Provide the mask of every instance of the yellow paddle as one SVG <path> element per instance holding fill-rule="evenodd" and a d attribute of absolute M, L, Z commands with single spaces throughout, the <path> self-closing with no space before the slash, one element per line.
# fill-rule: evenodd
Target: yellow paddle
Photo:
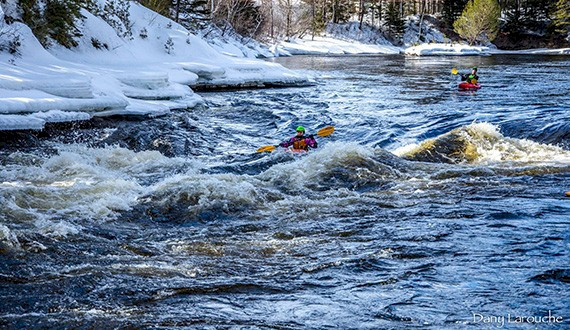
<path fill-rule="evenodd" d="M 458 74 L 458 72 L 457 68 L 452 68 L 451 73 L 454 75 Z"/>
<path fill-rule="evenodd" d="M 267 145 L 269 146 L 264 146 L 257 149 L 257 152 L 271 152 L 276 149 L 276 146 L 275 146 Z"/>
<path fill-rule="evenodd" d="M 317 136 L 324 137 L 331 135 L 334 131 L 334 127 L 332 126 L 327 126 L 317 131 Z M 267 145 L 269 146 L 264 146 L 257 149 L 257 152 L 271 152 L 276 149 L 277 146 Z"/>

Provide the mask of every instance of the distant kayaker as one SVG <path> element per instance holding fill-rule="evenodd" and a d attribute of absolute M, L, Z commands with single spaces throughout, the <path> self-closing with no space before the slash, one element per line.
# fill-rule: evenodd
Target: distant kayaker
<path fill-rule="evenodd" d="M 477 67 L 473 67 L 472 70 L 471 74 L 462 74 L 461 77 L 462 81 L 466 81 L 466 82 L 471 84 L 475 84 L 477 83 L 479 78 L 477 74 Z"/>
<path fill-rule="evenodd" d="M 311 148 L 317 148 L 317 142 L 313 135 L 305 136 L 305 128 L 302 126 L 298 126 L 296 129 L 296 135 L 290 139 L 281 143 L 279 146 L 286 148 L 290 147 L 294 150 L 303 150 L 307 151 Z"/>

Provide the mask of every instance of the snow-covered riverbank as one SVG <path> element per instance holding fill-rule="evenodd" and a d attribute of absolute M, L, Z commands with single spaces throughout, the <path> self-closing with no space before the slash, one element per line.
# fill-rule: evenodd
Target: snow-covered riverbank
<path fill-rule="evenodd" d="M 83 9 L 81 14 L 86 17 L 81 28 L 83 36 L 78 39 L 79 45 L 71 50 L 55 44 L 46 50 L 39 42 L 28 27 L 21 23 L 5 24 L 1 7 L 0 12 L 1 29 L 8 36 L 17 36 L 21 43 L 18 56 L 0 52 L 0 130 L 29 129 L 42 129 L 45 123 L 82 120 L 95 116 L 122 115 L 155 116 L 166 114 L 171 110 L 192 108 L 202 103 L 201 97 L 192 91 L 191 86 L 235 86 L 296 85 L 309 83 L 307 77 L 276 64 L 254 59 L 237 58 L 223 54 L 175 22 L 133 2 L 130 8 L 133 36 L 126 38 L 119 37 L 116 31 L 102 19 Z"/>
<path fill-rule="evenodd" d="M 407 48 L 402 52 L 406 55 L 425 56 L 478 56 L 501 55 L 570 55 L 570 48 L 546 49 L 547 48 L 518 50 L 502 50 L 494 48 L 482 46 L 472 46 L 458 43 L 448 44 L 442 44 L 437 43 L 433 44 L 423 44 Z"/>
<path fill-rule="evenodd" d="M 327 37 L 316 37 L 312 41 L 310 37 L 305 39 L 293 39 L 288 42 L 281 42 L 273 48 L 277 56 L 300 55 L 341 55 L 346 54 L 350 55 L 363 54 L 400 54 L 401 48 L 391 45 L 387 45 L 367 44 L 356 41 L 350 41 Z"/>
<path fill-rule="evenodd" d="M 405 55 L 426 56 L 454 56 L 479 55 L 483 56 L 490 55 L 490 48 L 482 46 L 472 46 L 464 44 L 454 43 L 456 44 L 433 43 L 435 44 L 423 44 L 407 48 L 403 51 Z"/>

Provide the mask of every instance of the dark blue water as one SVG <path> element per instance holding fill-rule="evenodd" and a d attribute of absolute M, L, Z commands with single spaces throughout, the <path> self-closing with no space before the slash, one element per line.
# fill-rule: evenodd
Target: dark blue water
<path fill-rule="evenodd" d="M 205 93 L 206 108 L 143 122 L 107 121 L 77 128 L 73 132 L 26 142 L 18 149 L 0 150 L 0 298 L 0 325 L 6 327 L 126 327 L 413 328 L 472 328 L 500 326 L 499 317 L 542 317 L 550 313 L 564 321 L 549 326 L 569 326 L 570 236 L 570 199 L 563 196 L 570 188 L 570 90 L 566 87 L 570 61 L 565 57 L 507 56 L 453 58 L 374 57 L 298 57 L 277 59 L 285 66 L 308 71 L 316 81 L 312 87 Z M 337 129 L 331 137 L 319 139 L 319 149 L 302 156 L 288 153 L 257 154 L 255 149 L 288 138 L 299 124 L 312 132 L 331 124 Z M 457 77 L 449 73 L 453 66 L 465 72 L 472 65 L 479 65 L 482 89 L 476 92 L 458 92 Z M 543 328 L 548 323 L 503 324 L 507 328 Z"/>

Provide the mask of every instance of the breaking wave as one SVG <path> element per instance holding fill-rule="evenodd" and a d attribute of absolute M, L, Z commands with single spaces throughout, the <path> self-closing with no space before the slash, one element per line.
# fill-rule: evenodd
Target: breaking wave
<path fill-rule="evenodd" d="M 497 127 L 487 123 L 477 123 L 455 129 L 436 138 L 391 153 L 379 148 L 372 148 L 353 143 L 332 142 L 317 150 L 305 155 L 284 154 L 277 152 L 266 156 L 276 162 L 254 174 L 212 173 L 199 162 L 188 158 L 167 157 L 157 151 L 136 152 L 120 147 L 92 148 L 77 145 L 60 150 L 57 155 L 43 158 L 17 152 L 6 158 L 4 167 L 0 172 L 0 201 L 3 206 L 0 217 L 10 225 L 0 229 L 2 245 L 6 247 L 18 247 L 18 230 L 14 231 L 14 227 L 20 227 L 48 237 L 61 238 L 81 232 L 86 225 L 85 221 L 109 221 L 121 218 L 182 222 L 198 219 L 204 220 L 245 215 L 263 217 L 279 214 L 285 219 L 299 212 L 322 214 L 326 208 L 338 214 L 344 211 L 363 212 L 371 205 L 379 205 L 379 199 L 365 194 L 371 191 L 410 191 L 417 184 L 425 185 L 424 178 L 436 181 L 458 176 L 529 175 L 569 171 L 570 152 L 557 147 L 501 135 Z M 453 167 L 427 166 L 407 160 L 442 163 L 501 164 L 515 162 L 520 165 L 483 171 L 477 171 Z M 560 166 L 544 166 L 545 162 L 567 164 L 561 170 Z M 533 162 L 541 162 L 542 166 L 528 165 Z"/>
<path fill-rule="evenodd" d="M 538 162 L 545 163 L 570 163 L 570 152 L 558 146 L 543 144 L 524 139 L 511 138 L 503 136 L 497 126 L 487 123 L 474 123 L 469 125 L 460 127 L 435 138 L 426 140 L 418 144 L 410 145 L 397 149 L 394 153 L 408 160 L 432 162 L 449 163 L 493 164 L 505 162 L 528 163 Z"/>

